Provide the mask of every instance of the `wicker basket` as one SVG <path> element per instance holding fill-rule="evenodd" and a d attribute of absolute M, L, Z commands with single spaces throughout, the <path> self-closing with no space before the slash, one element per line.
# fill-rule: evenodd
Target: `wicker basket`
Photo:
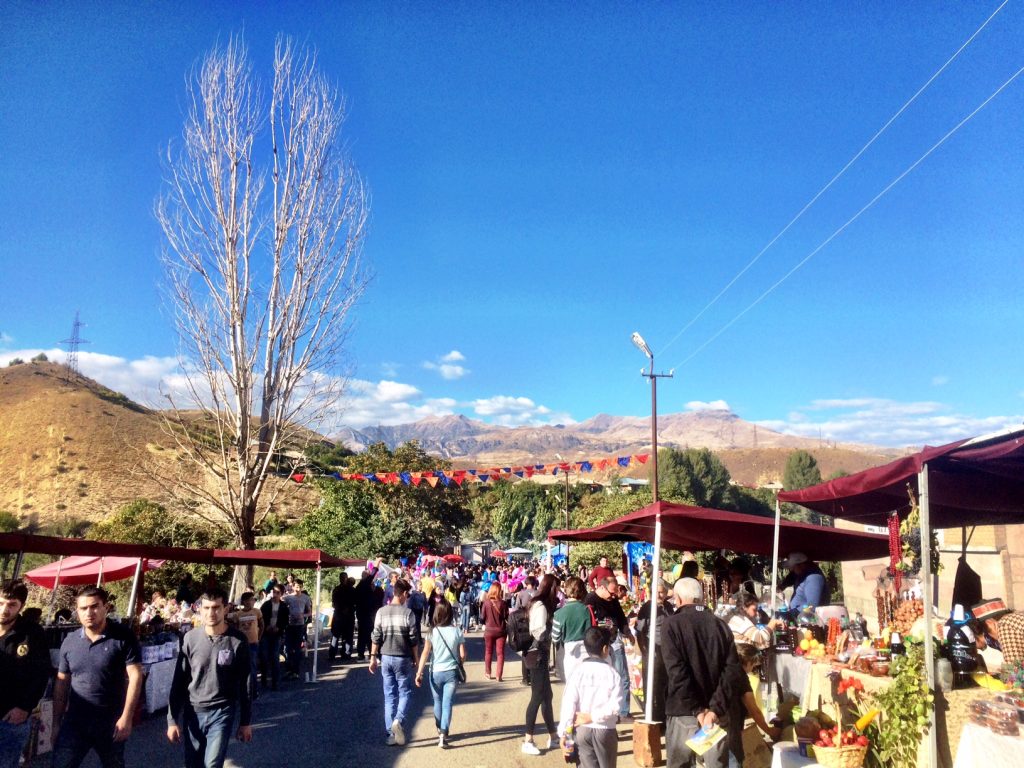
<path fill-rule="evenodd" d="M 868 747 L 851 745 L 839 747 L 814 747 L 814 758 L 824 768 L 859 768 L 863 765 Z"/>

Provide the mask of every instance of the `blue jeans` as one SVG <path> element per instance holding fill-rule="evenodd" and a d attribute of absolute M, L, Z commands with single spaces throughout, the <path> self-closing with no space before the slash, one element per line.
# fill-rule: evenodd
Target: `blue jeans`
<path fill-rule="evenodd" d="M 13 725 L 0 721 L 0 768 L 18 768 L 20 756 L 26 745 L 31 730 L 31 721 L 27 719 L 23 724 Z"/>
<path fill-rule="evenodd" d="M 621 643 L 615 643 L 612 647 L 611 655 L 614 668 L 619 675 L 622 692 L 622 701 L 619 714 L 621 718 L 629 715 L 630 709 L 630 678 L 624 649 Z"/>
<path fill-rule="evenodd" d="M 665 737 L 667 757 L 667 768 L 692 768 L 696 763 L 696 756 L 686 743 L 700 728 L 696 718 L 691 716 L 671 716 L 667 717 Z M 735 750 L 737 745 L 727 736 L 704 753 L 702 757 L 704 768 L 739 768 L 741 763 Z"/>
<path fill-rule="evenodd" d="M 78 711 L 70 710 L 64 717 L 53 752 L 52 768 L 78 768 L 91 750 L 95 750 L 103 768 L 124 768 L 124 756 L 125 742 L 113 742 L 113 730 L 120 713 L 104 710 L 84 707 Z"/>
<path fill-rule="evenodd" d="M 471 613 L 470 604 L 460 604 L 460 624 L 462 632 L 465 633 L 469 631 Z"/>
<path fill-rule="evenodd" d="M 434 707 L 434 718 L 437 727 L 442 734 L 448 735 L 451 722 L 453 705 L 458 681 L 456 669 L 455 670 L 431 671 L 430 684 Z"/>
<path fill-rule="evenodd" d="M 259 643 L 249 643 L 251 668 L 250 683 L 250 695 L 253 700 L 259 695 L 258 676 L 258 672 L 260 653 L 260 647 Z"/>
<path fill-rule="evenodd" d="M 381 662 L 381 671 L 384 693 L 384 710 L 385 730 L 390 731 L 392 723 L 396 720 L 404 724 L 412 691 L 413 673 L 413 663 L 411 658 L 384 655 Z"/>
<path fill-rule="evenodd" d="M 235 713 L 235 705 L 203 710 L 195 710 L 190 706 L 186 706 L 183 718 L 183 739 L 186 768 L 222 768 L 230 740 Z"/>

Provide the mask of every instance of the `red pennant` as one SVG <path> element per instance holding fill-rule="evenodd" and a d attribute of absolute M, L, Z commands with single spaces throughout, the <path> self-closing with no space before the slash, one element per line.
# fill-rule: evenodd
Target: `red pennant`
<path fill-rule="evenodd" d="M 646 464 L 646 463 L 650 455 L 642 454 L 640 455 L 634 455 L 633 458 L 641 464 Z"/>
<path fill-rule="evenodd" d="M 303 483 L 306 474 L 300 473 L 296 473 L 291 476 L 291 479 L 295 482 L 299 484 Z"/>

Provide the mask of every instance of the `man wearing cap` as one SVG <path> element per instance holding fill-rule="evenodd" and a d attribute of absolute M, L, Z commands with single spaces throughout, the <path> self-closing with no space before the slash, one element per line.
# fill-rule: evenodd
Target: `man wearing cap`
<path fill-rule="evenodd" d="M 1013 664 L 1024 660 L 1024 612 L 1011 612 L 1001 598 L 987 599 L 971 607 L 971 612 L 983 630 L 986 644 L 1002 652 L 1004 663 Z"/>
<path fill-rule="evenodd" d="M 788 558 L 782 563 L 783 567 L 789 569 L 789 573 L 781 583 L 781 590 L 791 586 L 795 589 L 790 604 L 794 610 L 799 610 L 806 606 L 818 607 L 829 603 L 829 592 L 824 575 L 818 565 L 812 561 L 803 552 L 792 552 Z"/>

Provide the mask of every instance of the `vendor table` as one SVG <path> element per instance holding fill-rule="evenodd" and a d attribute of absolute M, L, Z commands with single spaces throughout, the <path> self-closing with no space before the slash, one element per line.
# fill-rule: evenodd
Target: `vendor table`
<path fill-rule="evenodd" d="M 1024 737 L 1003 736 L 995 733 L 989 729 L 971 722 L 964 724 L 956 754 L 954 768 L 1018 768 L 1024 764 Z"/>
<path fill-rule="evenodd" d="M 145 682 L 143 696 L 143 702 L 145 713 L 150 714 L 168 706 L 170 689 L 176 663 L 175 658 L 156 662 L 145 666 Z"/>
<path fill-rule="evenodd" d="M 838 677 L 831 677 L 835 672 L 846 678 L 856 678 L 862 682 L 865 694 L 872 694 L 888 686 L 890 677 L 877 677 L 845 668 L 833 668 L 831 664 L 824 662 L 813 662 L 806 658 L 785 654 L 771 654 L 770 668 L 773 682 L 779 683 L 785 693 L 798 697 L 801 705 L 805 710 L 814 710 L 823 705 L 828 706 L 834 702 L 837 694 Z"/>

